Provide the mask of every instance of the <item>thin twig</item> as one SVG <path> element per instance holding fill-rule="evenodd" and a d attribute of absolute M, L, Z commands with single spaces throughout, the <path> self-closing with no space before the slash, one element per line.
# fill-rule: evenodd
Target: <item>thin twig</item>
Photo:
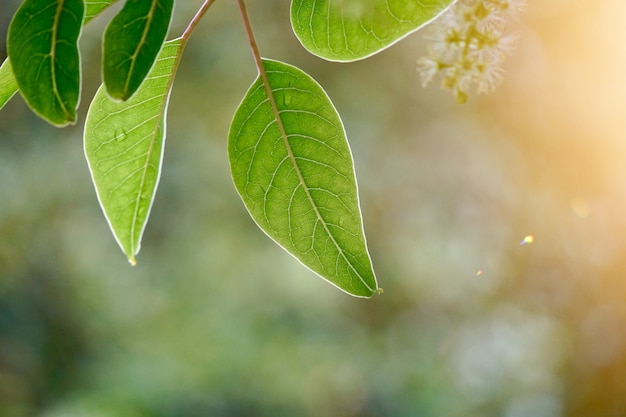
<path fill-rule="evenodd" d="M 200 8 L 192 19 L 187 27 L 181 36 L 181 41 L 183 48 L 190 37 L 191 34 L 198 24 L 208 9 L 213 4 L 215 0 L 205 0 Z"/>

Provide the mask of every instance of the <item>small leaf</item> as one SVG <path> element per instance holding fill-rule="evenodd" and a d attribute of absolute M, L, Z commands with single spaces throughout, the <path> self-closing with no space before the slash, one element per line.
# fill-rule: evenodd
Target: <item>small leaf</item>
<path fill-rule="evenodd" d="M 291 9 L 291 21 L 294 32 L 304 47 L 312 53 L 327 60 L 344 62 L 359 60 L 380 52 L 411 33 L 417 30 L 442 13 L 454 0 L 423 0 L 417 1 L 395 0 L 324 0 L 320 1 L 300 0 L 292 0 Z"/>
<path fill-rule="evenodd" d="M 83 25 L 87 24 L 90 21 L 107 8 L 119 0 L 85 0 L 85 15 Z"/>
<path fill-rule="evenodd" d="M 265 233 L 306 266 L 342 290 L 355 296 L 370 297 L 377 291 L 377 284 L 365 243 L 352 157 L 341 120 L 325 91 L 309 76 L 296 68 L 277 61 L 263 60 L 275 104 L 274 108 L 260 76 L 251 86 L 234 116 L 229 135 L 229 156 L 234 184 L 251 216 Z"/>
<path fill-rule="evenodd" d="M 0 67 L 0 109 L 13 97 L 18 90 L 18 86 L 12 71 L 11 63 L 8 57 Z"/>
<path fill-rule="evenodd" d="M 172 14 L 173 0 L 128 0 L 123 8 L 112 20 L 105 31 L 103 46 L 103 78 L 107 91 L 112 98 L 126 100 L 135 92 L 148 73 L 154 62 L 167 34 Z"/>
<path fill-rule="evenodd" d="M 8 53 L 19 90 L 32 110 L 52 124 L 62 126 L 74 122 L 80 95 L 80 58 L 77 44 L 84 16 L 84 2 L 80 0 L 25 0 L 15 14 L 9 27 L 7 42 Z"/>
<path fill-rule="evenodd" d="M 139 252 L 142 235 L 148 219 L 160 177 L 165 138 L 166 112 L 170 91 L 180 54 L 181 40 L 177 39 L 165 43 L 150 73 L 132 98 L 125 102 L 113 101 L 107 94 L 103 85 L 99 88 L 90 106 L 85 123 L 84 140 L 85 153 L 100 204 L 118 243 L 131 263 L 135 264 L 135 255 Z"/>
<path fill-rule="evenodd" d="M 0 109 L 18 92 L 18 85 L 13 74 L 9 58 L 7 58 L 0 67 Z M 89 22 L 100 13 L 118 0 L 87 0 L 85 3 L 85 16 L 83 20 L 83 26 Z"/>

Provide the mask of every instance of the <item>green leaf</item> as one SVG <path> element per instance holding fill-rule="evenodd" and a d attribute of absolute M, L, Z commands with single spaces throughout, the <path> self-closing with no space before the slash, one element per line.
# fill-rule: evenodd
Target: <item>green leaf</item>
<path fill-rule="evenodd" d="M 325 91 L 309 76 L 296 68 L 277 61 L 263 60 L 275 105 L 270 101 L 261 76 L 253 83 L 234 116 L 229 135 L 229 156 L 233 180 L 238 191 L 251 216 L 265 233 L 306 266 L 342 290 L 355 296 L 370 297 L 377 291 L 377 284 L 365 242 L 352 157 L 341 120 Z"/>
<path fill-rule="evenodd" d="M 62 126 L 74 122 L 80 95 L 80 58 L 77 44 L 84 16 L 84 0 L 25 0 L 14 15 L 8 30 L 7 47 L 14 75 L 22 95 L 33 111 L 52 124 Z"/>
<path fill-rule="evenodd" d="M 99 14 L 107 8 L 119 0 L 85 0 L 85 17 L 83 21 L 83 26 L 89 22 Z"/>
<path fill-rule="evenodd" d="M 135 255 L 139 252 L 142 235 L 148 219 L 160 177 L 166 130 L 165 124 L 167 104 L 181 49 L 181 40 L 177 39 L 165 43 L 150 73 L 132 98 L 125 102 L 113 101 L 101 85 L 90 106 L 85 123 L 84 140 L 85 153 L 100 204 L 118 243 L 132 264 L 136 264 Z"/>
<path fill-rule="evenodd" d="M 126 100 L 136 91 L 148 73 L 154 62 L 167 34 L 172 14 L 173 0 L 128 0 L 123 8 L 112 20 L 105 31 L 103 46 L 103 78 L 107 91 L 112 98 Z"/>
<path fill-rule="evenodd" d="M 307 0 L 292 0 L 291 9 L 291 21 L 294 32 L 304 47 L 312 53 L 327 60 L 345 62 L 363 59 L 381 51 L 423 26 L 443 12 L 454 0 L 326 0 L 311 1 Z"/>
<path fill-rule="evenodd" d="M 18 90 L 18 86 L 12 71 L 10 60 L 7 58 L 0 67 L 0 109 L 13 97 Z"/>
<path fill-rule="evenodd" d="M 13 74 L 9 58 L 7 58 L 0 67 L 0 109 L 18 92 L 18 85 Z M 83 20 L 83 25 L 85 25 L 100 13 L 118 0 L 87 0 L 85 3 L 85 16 Z"/>

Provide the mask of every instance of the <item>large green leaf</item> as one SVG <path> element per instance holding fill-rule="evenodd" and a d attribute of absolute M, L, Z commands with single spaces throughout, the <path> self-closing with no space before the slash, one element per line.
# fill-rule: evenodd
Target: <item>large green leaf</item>
<path fill-rule="evenodd" d="M 378 288 L 365 242 L 352 157 L 341 120 L 325 91 L 309 76 L 298 69 L 277 61 L 263 60 L 274 101 L 270 99 L 261 76 L 253 83 L 234 116 L 229 135 L 229 156 L 234 183 L 251 216 L 265 233 L 309 268 L 331 283 L 350 294 L 369 298 Z"/>
<path fill-rule="evenodd" d="M 294 32 L 304 47 L 312 53 L 327 60 L 347 62 L 366 58 L 384 49 L 423 26 L 444 11 L 446 7 L 456 0 L 292 0 L 291 9 L 291 21 Z"/>
<path fill-rule="evenodd" d="M 33 111 L 54 125 L 62 126 L 74 122 L 80 95 L 80 58 L 77 44 L 84 16 L 84 0 L 25 0 L 14 15 L 8 30 L 7 47 L 14 75 L 22 95 Z"/>
<path fill-rule="evenodd" d="M 166 129 L 165 124 L 167 105 L 177 64 L 180 55 L 181 39 L 165 42 L 150 73 L 132 98 L 125 102 L 113 101 L 101 85 L 90 106 L 85 123 L 84 140 L 85 153 L 101 207 L 117 241 L 131 263 L 135 265 L 135 256 L 140 248 L 141 239 L 152 205 L 160 176 Z"/>
<path fill-rule="evenodd" d="M 111 97 L 116 99 L 127 100 L 138 88 L 150 70 L 163 43 L 168 30 L 172 14 L 173 0 L 128 0 L 123 8 L 112 20 L 105 31 L 103 46 L 103 78 L 107 91 Z"/>
<path fill-rule="evenodd" d="M 13 74 L 9 58 L 7 58 L 0 67 L 0 109 L 18 92 L 18 85 Z M 83 20 L 83 25 L 85 25 L 101 12 L 118 0 L 87 0 L 85 3 L 85 16 Z"/>

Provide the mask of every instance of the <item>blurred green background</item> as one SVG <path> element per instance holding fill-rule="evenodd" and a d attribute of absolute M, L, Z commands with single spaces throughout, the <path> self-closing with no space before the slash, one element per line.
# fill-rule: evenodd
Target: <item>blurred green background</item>
<path fill-rule="evenodd" d="M 288 0 L 248 1 L 262 55 L 297 65 L 318 80 L 327 90 L 343 118 L 354 153 L 366 233 L 383 295 L 367 300 L 350 298 L 315 276 L 270 241 L 250 220 L 230 181 L 225 142 L 230 120 L 256 72 L 234 1 L 219 1 L 211 8 L 187 47 L 169 105 L 168 135 L 162 179 L 136 268 L 130 267 L 110 233 L 99 208 L 82 152 L 81 125 L 58 130 L 37 119 L 17 96 L 0 112 L 0 417 L 64 417 L 215 416 L 626 417 L 626 44 L 622 41 L 626 3 L 621 0 L 547 0 L 531 3 L 511 28 L 519 33 L 517 53 L 507 61 L 504 84 L 490 96 L 473 97 L 462 107 L 436 86 L 420 88 L 415 59 L 427 52 L 422 33 L 415 34 L 373 58 L 353 64 L 327 63 L 304 52 L 289 29 Z M 81 120 L 100 81 L 100 35 L 114 9 L 89 24 L 81 38 L 84 78 Z M 201 1 L 178 1 L 171 35 L 179 35 Z M 0 6 L 1 44 L 4 49 L 7 23 L 20 1 L 2 0 Z M 532 244 L 519 244 L 529 234 L 535 238 Z"/>

